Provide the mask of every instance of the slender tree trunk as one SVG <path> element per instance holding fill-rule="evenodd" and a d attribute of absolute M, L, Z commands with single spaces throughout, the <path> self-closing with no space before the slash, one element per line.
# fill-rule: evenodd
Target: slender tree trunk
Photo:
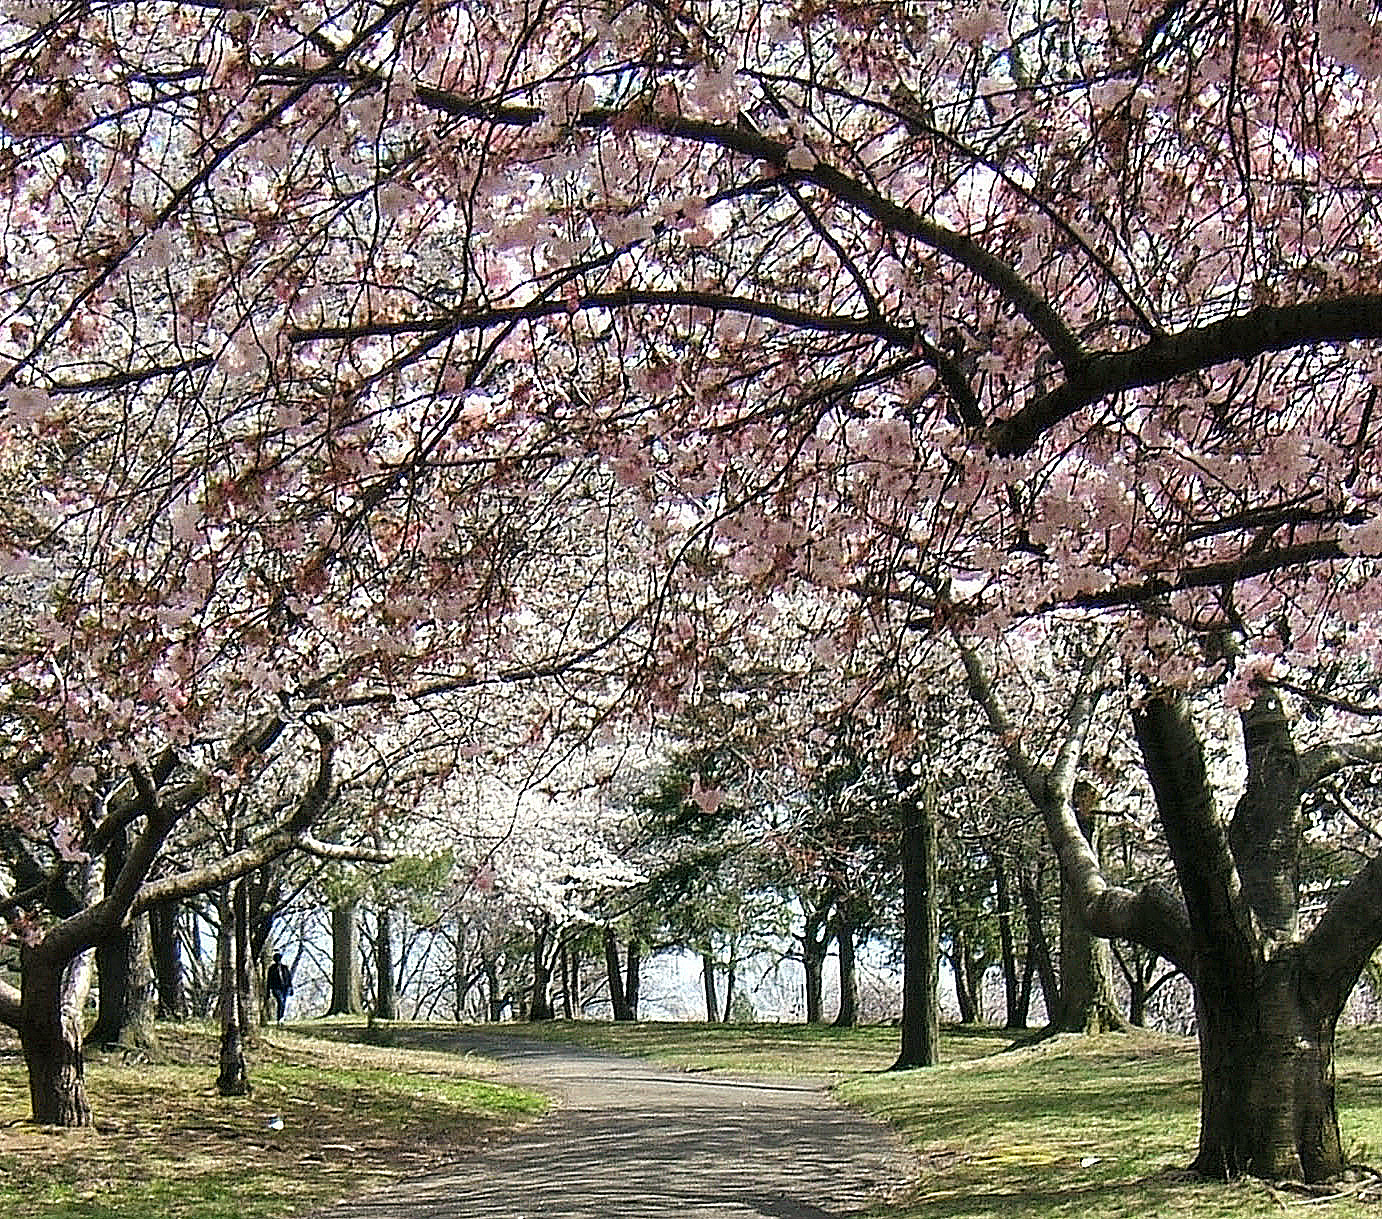
<path fill-rule="evenodd" d="M 967 941 L 963 930 L 957 927 L 952 934 L 952 944 L 951 961 L 955 982 L 957 1000 L 960 1012 L 960 1020 L 962 1024 L 974 1024 L 979 1020 L 970 973 Z"/>
<path fill-rule="evenodd" d="M 1042 993 L 1048 1024 L 1056 1018 L 1060 1010 L 1060 989 L 1043 923 L 1043 914 L 1038 877 L 1032 872 L 1024 870 L 1021 879 L 1021 890 L 1028 931 L 1027 956 L 1034 962 Z"/>
<path fill-rule="evenodd" d="M 489 1023 L 497 1023 L 502 1020 L 505 997 L 501 991 L 497 960 L 491 956 L 486 956 L 481 960 L 487 989 L 487 1007 Z"/>
<path fill-rule="evenodd" d="M 559 959 L 563 1017 L 568 1020 L 573 1019 L 570 951 L 567 943 L 564 939 L 559 946 Z"/>
<path fill-rule="evenodd" d="M 714 957 L 711 952 L 707 951 L 701 953 L 703 986 L 706 1006 L 706 1023 L 717 1023 L 719 1019 L 717 997 L 718 999 Z"/>
<path fill-rule="evenodd" d="M 382 905 L 377 912 L 375 955 L 376 992 L 373 1013 L 376 1019 L 396 1021 L 399 1017 L 399 1007 L 396 986 L 393 946 L 393 930 L 392 909 Z"/>
<path fill-rule="evenodd" d="M 157 994 L 157 1018 L 163 1020 L 183 1020 L 187 1014 L 187 1003 L 182 953 L 182 943 L 178 925 L 181 904 L 175 901 L 154 906 L 150 911 L 151 947 Z"/>
<path fill-rule="evenodd" d="M 533 983 L 527 1018 L 533 1022 L 551 1020 L 554 1016 L 549 995 L 550 973 L 550 963 L 547 958 L 551 930 L 545 918 L 534 933 L 533 964 Z"/>
<path fill-rule="evenodd" d="M 331 909 L 332 955 L 332 988 L 328 1015 L 360 1015 L 363 1011 L 361 964 L 358 918 L 359 906 L 358 901 L 350 901 Z"/>
<path fill-rule="evenodd" d="M 918 784 L 909 775 L 907 785 L 900 794 L 903 903 L 903 1001 L 900 1054 L 892 1069 L 904 1069 L 936 1065 L 939 1057 L 939 1019 L 938 968 L 940 951 L 939 930 L 938 828 L 930 782 Z"/>
<path fill-rule="evenodd" d="M 466 995 L 470 987 L 469 975 L 466 965 L 465 940 L 466 924 L 463 917 L 458 916 L 456 920 L 455 943 L 453 962 L 453 1021 L 460 1022 L 463 1018 Z"/>
<path fill-rule="evenodd" d="M 1015 1014 L 1012 1018 L 1017 1022 L 1008 1026 L 1014 1029 L 1027 1029 L 1035 972 L 1035 956 L 1029 951 L 1025 956 L 1023 970 L 1021 977 Z"/>
<path fill-rule="evenodd" d="M 813 911 L 807 918 L 802 938 L 805 985 L 805 1019 L 808 1024 L 817 1024 L 823 1022 L 823 982 L 824 964 L 828 949 L 829 940 L 826 928 L 826 911 Z"/>
<path fill-rule="evenodd" d="M 1013 929 L 1013 899 L 1006 866 L 1002 856 L 995 856 L 993 862 L 1001 954 L 1005 989 L 1005 1026 L 1008 1030 L 1025 1028 L 1025 1011 L 1019 1011 L 1021 984 L 1017 965 Z"/>
<path fill-rule="evenodd" d="M 89 951 L 67 961 L 54 961 L 38 947 L 21 949 L 21 984 L 20 1039 L 28 1073 L 33 1121 L 42 1125 L 76 1127 L 92 1125 L 92 1116 L 85 1089 L 82 1035 L 84 1006 L 89 987 L 94 953 Z"/>
<path fill-rule="evenodd" d="M 636 936 L 631 936 L 628 943 L 626 958 L 624 993 L 630 1019 L 636 1021 L 638 1017 L 638 1011 L 641 976 L 641 944 Z"/>
<path fill-rule="evenodd" d="M 835 923 L 835 936 L 838 954 L 839 970 L 839 1007 L 833 1026 L 840 1028 L 854 1028 L 859 1022 L 859 993 L 853 928 L 845 916 L 839 915 Z"/>
<path fill-rule="evenodd" d="M 726 975 L 724 1001 L 721 1013 L 721 1022 L 727 1024 L 732 1022 L 732 1006 L 736 981 L 737 963 L 733 955 L 731 955 L 725 970 Z"/>
<path fill-rule="evenodd" d="M 262 1011 L 263 1006 L 258 994 L 257 979 L 251 942 L 249 884 L 248 877 L 240 877 L 232 887 L 235 922 L 235 977 L 240 1000 L 241 1032 L 247 1044 L 254 1044 L 259 1023 L 250 1014 Z"/>
<path fill-rule="evenodd" d="M 241 988 L 238 981 L 236 918 L 230 887 L 226 886 L 218 893 L 217 902 L 221 923 L 217 944 L 217 970 L 219 986 L 219 1010 L 220 1032 L 218 1092 L 223 1097 L 251 1094 L 245 1050 L 246 1016 Z"/>

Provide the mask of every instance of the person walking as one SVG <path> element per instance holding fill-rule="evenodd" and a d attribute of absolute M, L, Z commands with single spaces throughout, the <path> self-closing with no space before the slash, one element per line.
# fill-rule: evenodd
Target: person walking
<path fill-rule="evenodd" d="M 276 1004 L 277 1021 L 281 1023 L 284 1018 L 288 996 L 292 994 L 292 971 L 283 963 L 282 952 L 274 952 L 273 961 L 268 971 L 267 980 L 268 988 Z"/>

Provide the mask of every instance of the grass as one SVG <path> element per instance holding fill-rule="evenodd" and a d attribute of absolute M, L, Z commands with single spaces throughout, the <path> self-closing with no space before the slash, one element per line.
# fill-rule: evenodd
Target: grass
<path fill-rule="evenodd" d="M 211 1028 L 161 1025 L 158 1062 L 127 1062 L 122 1055 L 88 1054 L 87 1085 L 98 1127 L 90 1130 L 55 1130 L 31 1125 L 24 1063 L 13 1040 L 0 1038 L 0 1214 L 9 1219 L 144 1219 L 155 1214 L 172 1219 L 278 1219 L 301 1214 L 316 1205 L 457 1160 L 468 1148 L 544 1111 L 546 1098 L 501 1084 L 497 1065 L 445 1054 L 336 1043 L 285 1030 L 263 1031 L 251 1065 L 252 1097 L 224 1099 L 215 1095 L 216 1041 Z M 269 1127 L 274 1117 L 283 1119 L 281 1131 Z"/>
<path fill-rule="evenodd" d="M 667 1065 L 740 1072 L 792 1070 L 833 1079 L 840 1099 L 896 1126 L 913 1152 L 915 1181 L 894 1199 L 870 1212 L 871 1219 L 1244 1219 L 1280 1213 L 1334 1219 L 1379 1219 L 1382 1192 L 1373 1174 L 1332 1188 L 1333 1197 L 1253 1180 L 1225 1184 L 1195 1180 L 1183 1170 L 1193 1157 L 1198 1123 L 1198 1063 L 1194 1040 L 1145 1033 L 1057 1038 L 1006 1053 L 1010 1035 L 993 1029 L 948 1028 L 943 1031 L 940 1067 L 896 1073 L 886 1071 L 897 1053 L 897 1029 L 876 1027 L 849 1031 L 795 1026 L 598 1025 L 564 1023 L 504 1027 L 513 1034 L 630 1052 Z M 1382 1157 L 1382 1028 L 1343 1030 L 1339 1039 L 1337 1069 L 1339 1117 L 1352 1160 L 1366 1164 Z"/>
<path fill-rule="evenodd" d="M 895 1125 L 912 1148 L 915 1180 L 870 1219 L 1256 1219 L 1271 1214 L 1350 1219 L 1382 1216 L 1376 1175 L 1364 1174 L 1325 1197 L 1257 1181 L 1220 1184 L 1195 1181 L 1182 1171 L 1193 1155 L 1197 1125 L 1198 1065 L 1193 1041 L 1149 1034 L 1063 1037 L 1003 1054 L 1008 1038 L 999 1030 L 945 1029 L 939 1068 L 888 1073 L 897 1048 L 896 1028 L 840 1030 L 783 1025 L 725 1026 L 556 1022 L 537 1026 L 505 1025 L 489 1031 L 628 1053 L 687 1070 L 804 1074 L 834 1081 L 843 1100 Z M 174 1029 L 164 1033 L 174 1061 L 154 1066 L 93 1057 L 87 1079 L 104 1131 L 50 1132 L 28 1126 L 23 1073 L 12 1044 L 0 1041 L 0 1215 L 17 1219 L 134 1219 L 156 1214 L 181 1219 L 284 1219 L 328 1199 L 454 1160 L 466 1147 L 541 1110 L 542 1099 L 496 1084 L 493 1064 L 412 1047 L 445 1044 L 455 1026 L 395 1024 L 368 1029 L 358 1022 L 324 1021 L 265 1035 L 253 1069 L 256 1092 L 249 1100 L 222 1101 L 214 1095 L 214 1040 L 209 1030 Z M 1338 1049 L 1338 1098 L 1345 1140 L 1356 1162 L 1382 1157 L 1382 1028 L 1342 1031 Z M 281 1133 L 266 1128 L 273 1113 L 285 1119 Z M 386 1045 L 347 1044 L 364 1036 Z"/>
<path fill-rule="evenodd" d="M 743 1074 L 783 1074 L 840 1078 L 861 1072 L 886 1070 L 898 1056 L 898 1029 L 884 1025 L 841 1030 L 825 1025 L 767 1024 L 719 1025 L 651 1022 L 632 1024 L 584 1021 L 554 1021 L 535 1024 L 508 1024 L 501 1026 L 504 1034 L 634 1055 L 675 1069 Z M 944 1050 L 949 1057 L 968 1059 L 993 1053 L 1008 1045 L 1012 1037 L 995 1028 L 948 1029 Z"/>

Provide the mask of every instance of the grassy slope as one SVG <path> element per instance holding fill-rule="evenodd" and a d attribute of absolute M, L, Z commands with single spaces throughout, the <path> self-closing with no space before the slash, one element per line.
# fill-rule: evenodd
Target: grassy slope
<path fill-rule="evenodd" d="M 497 1083 L 498 1068 L 472 1058 L 333 1043 L 279 1031 L 264 1033 L 250 1069 L 255 1092 L 248 1098 L 221 1099 L 214 1093 L 216 1045 L 211 1031 L 186 1026 L 161 1029 L 163 1063 L 126 1063 L 120 1055 L 89 1055 L 87 1086 L 98 1124 L 96 1131 L 52 1131 L 30 1126 L 26 1076 L 13 1041 L 0 1040 L 0 1215 L 13 1219 L 265 1219 L 301 1214 L 312 1206 L 457 1159 L 467 1147 L 544 1110 L 545 1098 Z M 280 1132 L 267 1125 L 275 1115 L 284 1121 Z"/>

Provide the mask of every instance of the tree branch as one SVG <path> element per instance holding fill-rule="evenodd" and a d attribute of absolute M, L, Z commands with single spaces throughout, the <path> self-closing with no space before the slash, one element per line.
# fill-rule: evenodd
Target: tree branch
<path fill-rule="evenodd" d="M 1264 306 L 1172 335 L 1157 337 L 1130 351 L 1103 353 L 1084 359 L 1062 384 L 991 427 L 987 439 L 992 451 L 1007 457 L 1025 454 L 1047 430 L 1085 407 L 1121 391 L 1158 384 L 1231 361 L 1249 360 L 1270 352 L 1320 344 L 1382 338 L 1382 294 L 1355 294 L 1282 306 Z"/>
<path fill-rule="evenodd" d="M 1319 921 L 1303 942 L 1301 950 L 1301 972 L 1314 980 L 1322 1010 L 1337 1016 L 1371 955 L 1382 943 L 1382 854 L 1369 860 L 1345 887 L 1333 897 Z"/>
<path fill-rule="evenodd" d="M 309 834 L 304 833 L 298 838 L 297 847 L 307 853 L 324 860 L 361 862 L 387 864 L 394 862 L 398 856 L 394 852 L 358 845 L 331 843 L 319 840 Z"/>
<path fill-rule="evenodd" d="M 1219 959 L 1245 974 L 1256 961 L 1256 939 L 1225 828 L 1215 809 L 1201 743 L 1182 697 L 1160 694 L 1133 711 L 1134 728 L 1183 895 L 1192 938 L 1184 951 Z"/>
<path fill-rule="evenodd" d="M 1308 791 L 1325 779 L 1349 767 L 1382 763 L 1382 736 L 1350 741 L 1329 743 L 1314 747 L 1304 752 L 1299 759 L 1302 792 Z"/>

